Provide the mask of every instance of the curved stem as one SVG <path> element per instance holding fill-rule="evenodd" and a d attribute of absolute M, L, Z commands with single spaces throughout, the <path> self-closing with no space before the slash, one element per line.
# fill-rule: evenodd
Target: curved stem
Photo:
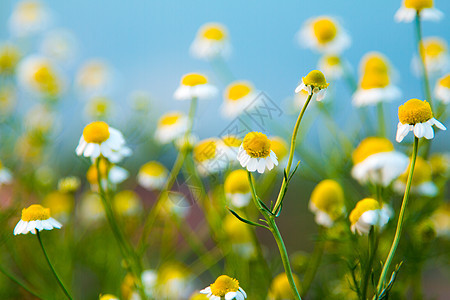
<path fill-rule="evenodd" d="M 0 266 L 0 272 L 2 273 L 12 281 L 21 287 L 29 293 L 35 297 L 39 299 L 44 299 L 44 298 L 40 296 L 25 284 L 18 279 L 16 277 L 5 270 L 4 270 L 2 266 Z"/>
<path fill-rule="evenodd" d="M 72 300 L 72 298 L 62 282 L 56 272 L 50 261 L 42 242 L 40 235 L 39 230 L 36 230 L 36 235 L 46 260 L 58 284 L 63 291 L 65 295 L 68 299 Z"/>
<path fill-rule="evenodd" d="M 400 212 L 398 220 L 397 227 L 393 242 L 390 249 L 388 256 L 383 267 L 377 287 L 377 295 L 380 295 L 382 290 L 385 286 L 386 278 L 390 265 L 394 257 L 401 236 L 406 208 L 409 198 L 413 174 L 416 160 L 418 151 L 418 147 L 419 139 L 416 137 L 414 137 L 413 153 L 412 154 L 409 172 L 405 191 Z"/>

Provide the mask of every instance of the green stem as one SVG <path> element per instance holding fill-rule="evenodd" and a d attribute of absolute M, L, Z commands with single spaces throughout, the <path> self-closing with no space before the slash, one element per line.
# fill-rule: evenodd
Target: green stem
<path fill-rule="evenodd" d="M 415 137 L 414 138 L 413 152 L 412 154 L 410 168 L 409 172 L 405 191 L 400 212 L 398 220 L 397 227 L 393 242 L 390 249 L 389 253 L 382 270 L 377 287 L 377 295 L 381 294 L 382 290 L 385 286 L 386 278 L 390 265 L 394 257 L 401 235 L 404 222 L 404 217 L 409 197 L 414 169 L 418 151 L 419 138 Z"/>
<path fill-rule="evenodd" d="M 298 117 L 292 134 L 291 141 L 289 156 L 288 162 L 285 170 L 287 175 L 289 175 L 291 166 L 292 166 L 293 157 L 295 152 L 296 145 L 296 141 L 299 127 L 300 124 L 307 107 L 311 100 L 313 95 L 313 91 L 308 97 Z M 287 183 L 285 178 L 283 178 L 282 186 L 281 187 L 274 207 L 272 211 L 273 213 L 277 212 L 283 198 L 285 189 L 285 186 Z"/>
<path fill-rule="evenodd" d="M 25 284 L 18 279 L 16 277 L 5 270 L 4 270 L 2 266 L 0 266 L 0 272 L 2 273 L 12 281 L 21 287 L 29 293 L 35 297 L 40 299 L 44 299 L 44 298 L 40 296 Z"/>
<path fill-rule="evenodd" d="M 381 137 L 386 137 L 386 127 L 384 113 L 382 101 L 377 104 L 377 109 L 378 125 L 379 131 L 378 135 Z"/>
<path fill-rule="evenodd" d="M 423 45 L 421 23 L 420 12 L 418 11 L 416 15 L 415 22 L 416 35 L 419 54 L 421 67 L 423 75 L 424 92 L 428 102 L 429 102 L 431 106 L 432 108 L 432 96 L 429 81 L 427 69 L 426 67 L 425 52 Z"/>
<path fill-rule="evenodd" d="M 324 247 L 323 234 L 324 228 L 319 226 L 319 235 L 312 256 L 312 260 L 308 264 L 308 268 L 305 274 L 302 285 L 302 294 L 305 298 L 309 290 L 317 272 L 319 266 L 324 252 Z"/>
<path fill-rule="evenodd" d="M 46 260 L 58 284 L 68 299 L 72 300 L 72 298 L 62 282 L 56 272 L 50 261 L 42 242 L 40 235 L 39 230 L 36 230 L 36 235 Z"/>
<path fill-rule="evenodd" d="M 367 291 L 370 277 L 372 270 L 373 263 L 375 259 L 377 248 L 378 248 L 379 236 L 376 231 L 375 228 L 376 227 L 372 227 L 369 233 L 368 240 L 369 247 L 368 248 L 368 259 L 366 267 L 363 278 L 361 292 L 361 298 L 362 300 L 366 300 Z"/>

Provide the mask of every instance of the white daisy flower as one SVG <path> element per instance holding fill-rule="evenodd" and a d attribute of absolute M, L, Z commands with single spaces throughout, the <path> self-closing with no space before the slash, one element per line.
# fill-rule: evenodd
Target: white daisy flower
<path fill-rule="evenodd" d="M 12 175 L 9 169 L 5 168 L 0 160 L 0 186 L 4 184 L 9 184 L 12 180 Z"/>
<path fill-rule="evenodd" d="M 357 203 L 355 207 L 350 214 L 349 218 L 351 223 L 351 230 L 353 233 L 358 232 L 359 235 L 367 235 L 370 231 L 373 226 L 377 226 L 382 229 L 386 225 L 389 220 L 390 216 L 390 211 L 385 204 L 381 208 L 378 201 L 374 199 L 370 198 L 365 198 Z"/>
<path fill-rule="evenodd" d="M 302 82 L 299 84 L 295 90 L 295 93 L 300 93 L 305 90 L 310 96 L 312 94 L 316 96 L 316 101 L 321 101 L 325 96 L 325 92 L 329 84 L 326 80 L 322 72 L 317 70 L 312 70 L 314 71 L 309 72 L 307 76 L 302 78 Z"/>
<path fill-rule="evenodd" d="M 354 165 L 351 172 L 352 176 L 362 184 L 371 183 L 378 184 L 386 187 L 394 180 L 400 176 L 406 169 L 409 163 L 409 159 L 407 156 L 400 152 L 395 151 L 393 144 L 386 138 L 374 137 L 368 137 L 362 141 L 354 151 L 352 155 L 353 163 Z"/>
<path fill-rule="evenodd" d="M 411 186 L 411 193 L 425 196 L 429 197 L 433 197 L 437 195 L 439 190 L 433 181 L 432 176 L 432 169 L 430 164 L 422 158 L 418 156 L 416 160 Z M 399 194 L 403 194 L 406 188 L 406 184 L 410 169 L 409 165 L 407 170 L 395 181 L 393 187 L 394 191 Z M 410 163 L 408 160 L 408 166 Z"/>
<path fill-rule="evenodd" d="M 334 180 L 327 179 L 320 182 L 314 189 L 311 195 L 309 204 L 309 208 L 315 215 L 315 219 L 316 223 L 325 227 L 332 227 L 335 221 L 345 212 L 344 199 L 344 193 L 342 188 L 339 183 Z"/>
<path fill-rule="evenodd" d="M 251 110 L 253 105 L 252 105 L 257 96 L 257 92 L 251 83 L 247 81 L 235 81 L 228 85 L 225 90 L 223 95 L 224 101 L 221 107 L 221 111 L 224 116 L 228 118 L 235 118 L 245 111 L 247 112 Z"/>
<path fill-rule="evenodd" d="M 450 102 L 450 73 L 447 73 L 446 75 L 439 79 L 436 85 L 434 92 L 436 99 L 440 100 L 441 101 L 445 104 L 449 104 Z"/>
<path fill-rule="evenodd" d="M 327 16 L 321 16 L 313 18 L 306 21 L 300 30 L 297 34 L 297 39 L 300 45 L 324 53 L 329 53 L 336 54 L 341 52 L 349 47 L 351 43 L 350 37 L 335 18 Z"/>
<path fill-rule="evenodd" d="M 437 75 L 438 76 L 444 73 L 449 71 L 450 67 L 450 56 L 448 50 L 448 46 L 446 41 L 440 37 L 427 37 L 422 40 L 421 47 L 419 48 L 420 52 L 424 59 L 427 72 L 433 75 L 433 76 Z M 412 60 L 411 65 L 413 73 L 417 76 L 422 76 L 423 70 L 422 62 L 420 56 L 414 56 Z"/>
<path fill-rule="evenodd" d="M 258 171 L 258 173 L 264 173 L 265 169 L 272 170 L 274 166 L 278 164 L 277 156 L 271 148 L 271 143 L 265 134 L 258 132 L 249 132 L 245 137 L 241 146 L 240 146 L 237 158 L 240 163 L 242 167 L 246 168 L 248 171 L 253 172 Z"/>
<path fill-rule="evenodd" d="M 413 131 L 415 136 L 419 138 L 425 137 L 426 139 L 430 139 L 434 138 L 434 131 L 432 127 L 434 125 L 442 130 L 446 130 L 445 126 L 433 117 L 433 114 L 430 105 L 426 100 L 422 101 L 418 99 L 411 99 L 407 101 L 407 102 L 400 106 L 398 110 L 399 120 L 396 137 L 396 142 L 401 142 L 408 133 L 409 131 Z"/>
<path fill-rule="evenodd" d="M 113 101 L 107 97 L 101 96 L 95 96 L 97 97 L 90 98 L 88 102 L 87 102 L 85 106 L 84 113 L 87 119 L 102 120 L 106 120 L 114 115 L 115 109 Z"/>
<path fill-rule="evenodd" d="M 205 176 L 212 174 L 216 174 L 221 172 L 225 170 L 229 165 L 230 161 L 224 150 L 223 144 L 220 139 L 214 138 L 208 138 L 210 139 L 205 139 L 199 142 L 194 146 L 193 153 L 193 157 L 197 168 L 200 175 Z"/>
<path fill-rule="evenodd" d="M 12 13 L 9 20 L 9 28 L 13 36 L 24 37 L 36 33 L 45 29 L 49 25 L 50 21 L 50 14 L 49 12 L 40 1 L 28 0 L 24 0 L 26 1 L 21 1 L 16 4 Z"/>
<path fill-rule="evenodd" d="M 394 17 L 396 22 L 412 22 L 415 18 L 418 13 L 423 20 L 438 21 L 443 17 L 443 13 L 439 10 L 434 7 L 434 0 L 404 0 L 402 5 L 400 9 L 398 9 Z"/>
<path fill-rule="evenodd" d="M 250 187 L 248 180 L 247 171 L 240 169 L 239 170 L 235 170 L 230 173 L 226 178 L 224 184 L 224 189 L 227 199 L 231 202 L 234 207 L 240 208 L 244 207 L 248 205 L 252 197 Z"/>
<path fill-rule="evenodd" d="M 38 204 L 34 204 L 26 208 L 23 209 L 21 219 L 17 224 L 14 229 L 14 235 L 31 233 L 36 235 L 36 228 L 38 231 L 47 230 L 51 230 L 54 228 L 60 229 L 63 225 L 51 217 L 49 208 L 45 208 Z"/>
<path fill-rule="evenodd" d="M 143 187 L 150 190 L 159 190 L 163 188 L 167 180 L 169 173 L 166 167 L 160 163 L 156 161 L 151 161 L 144 164 L 140 169 L 137 176 L 138 183 Z"/>
<path fill-rule="evenodd" d="M 335 80 L 343 77 L 344 75 L 344 69 L 343 65 L 348 63 L 342 61 L 340 57 L 336 55 L 323 55 L 319 61 L 318 66 L 319 69 L 323 71 L 324 75 L 331 80 Z"/>
<path fill-rule="evenodd" d="M 203 75 L 195 73 L 190 73 L 183 76 L 180 85 L 176 90 L 174 94 L 174 98 L 178 100 L 190 100 L 194 98 L 203 99 L 208 99 L 214 97 L 218 92 L 216 87 L 208 83 L 208 79 Z"/>
<path fill-rule="evenodd" d="M 188 117 L 184 113 L 177 111 L 173 111 L 167 113 L 160 117 L 158 121 L 157 127 L 155 133 L 155 138 L 159 143 L 164 144 L 169 143 L 175 140 L 184 136 L 188 128 L 189 122 Z"/>
<path fill-rule="evenodd" d="M 231 46 L 229 41 L 227 29 L 221 24 L 217 23 L 207 23 L 202 26 L 198 31 L 195 39 L 191 45 L 190 50 L 191 54 L 195 57 L 200 59 L 209 60 L 213 59 L 219 56 L 222 57 L 226 57 L 230 54 L 231 50 Z"/>
<path fill-rule="evenodd" d="M 101 121 L 97 121 L 89 124 L 84 128 L 82 136 L 80 138 L 79 143 L 76 149 L 76 154 L 79 156 L 90 157 L 93 161 L 101 155 L 105 157 L 113 163 L 120 162 L 125 157 L 131 155 L 131 149 L 125 146 L 125 141 L 121 132 L 111 127 L 106 123 Z"/>
<path fill-rule="evenodd" d="M 235 299 L 238 300 L 243 300 L 247 298 L 247 294 L 239 285 L 238 280 L 232 278 L 226 275 L 222 275 L 217 278 L 215 282 L 206 288 L 199 292 L 207 295 L 209 299 L 214 300 L 222 300 L 220 299 L 231 300 Z"/>

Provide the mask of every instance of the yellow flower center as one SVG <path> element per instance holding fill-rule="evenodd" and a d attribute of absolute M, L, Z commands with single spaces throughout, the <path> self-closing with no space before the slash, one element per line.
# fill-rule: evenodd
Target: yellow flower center
<path fill-rule="evenodd" d="M 224 230 L 228 237 L 229 241 L 233 244 L 239 244 L 248 243 L 252 241 L 252 235 L 250 231 L 248 226 L 239 220 L 232 214 L 228 214 L 225 218 L 223 225 L 224 226 Z M 245 214 L 239 212 L 241 216 Z"/>
<path fill-rule="evenodd" d="M 232 135 L 229 135 L 223 138 L 222 139 L 222 140 L 226 146 L 231 147 L 239 147 L 241 145 L 242 141 L 242 140 L 237 137 Z"/>
<path fill-rule="evenodd" d="M 50 210 L 49 208 L 45 208 L 42 206 L 38 204 L 34 204 L 26 208 L 25 207 L 22 211 L 22 215 L 21 219 L 26 222 L 40 220 L 46 220 L 50 218 Z"/>
<path fill-rule="evenodd" d="M 200 142 L 194 147 L 193 152 L 194 159 L 199 162 L 203 162 L 207 160 L 213 159 L 216 155 L 217 148 L 217 144 L 215 139 L 207 139 Z"/>
<path fill-rule="evenodd" d="M 322 181 L 316 186 L 311 195 L 311 202 L 320 210 L 329 214 L 332 219 L 336 219 L 342 212 L 342 210 L 344 203 L 344 193 L 342 188 L 339 183 L 333 180 L 328 179 Z"/>
<path fill-rule="evenodd" d="M 34 79 L 38 85 L 41 91 L 50 95 L 56 95 L 59 91 L 59 87 L 58 80 L 55 73 L 54 72 L 50 67 L 46 65 L 42 65 L 35 71 L 34 75 Z"/>
<path fill-rule="evenodd" d="M 93 163 L 89 168 L 86 174 L 86 177 L 89 183 L 94 185 L 99 183 L 98 182 L 98 173 L 96 163 Z M 105 159 L 98 158 L 101 159 L 99 165 L 102 180 L 106 178 L 109 172 L 110 166 L 109 162 Z"/>
<path fill-rule="evenodd" d="M 102 121 L 97 121 L 89 124 L 84 128 L 83 133 L 84 140 L 88 143 L 95 143 L 100 144 L 104 142 L 108 139 L 110 135 L 109 128 L 108 124 Z"/>
<path fill-rule="evenodd" d="M 302 78 L 304 84 L 308 86 L 310 85 L 314 87 L 316 87 L 320 89 L 323 89 L 328 87 L 329 83 L 326 82 L 326 78 L 322 72 L 317 70 L 312 70 L 314 71 L 309 72 L 307 76 Z"/>
<path fill-rule="evenodd" d="M 163 115 L 159 120 L 159 125 L 162 126 L 168 126 L 176 124 L 180 119 L 182 116 L 182 114 L 178 112 L 173 112 Z"/>
<path fill-rule="evenodd" d="M 337 27 L 334 22 L 330 19 L 326 18 L 322 18 L 317 20 L 312 24 L 313 28 L 314 34 L 317 40 L 320 44 L 325 44 L 331 41 L 336 37 L 337 33 Z"/>
<path fill-rule="evenodd" d="M 250 132 L 244 137 L 243 144 L 244 149 L 250 157 L 255 158 L 264 158 L 270 156 L 271 147 L 271 143 L 265 134 L 258 132 Z"/>
<path fill-rule="evenodd" d="M 0 74 L 5 73 L 12 73 L 14 70 L 20 58 L 20 54 L 18 49 L 14 46 L 9 44 L 5 44 L 0 47 Z"/>
<path fill-rule="evenodd" d="M 389 70 L 389 65 L 387 61 L 382 54 L 375 52 L 371 52 L 365 56 L 363 64 L 363 72 L 366 73 L 377 73 L 388 74 Z"/>
<path fill-rule="evenodd" d="M 366 198 L 362 200 L 361 200 L 357 203 L 355 207 L 350 214 L 349 219 L 352 225 L 357 223 L 357 222 L 362 215 L 364 213 L 368 211 L 380 209 L 380 206 L 378 201 L 372 198 Z"/>
<path fill-rule="evenodd" d="M 340 65 L 341 61 L 339 57 L 337 56 L 332 55 L 328 55 L 324 58 L 326 65 L 331 66 L 335 66 Z"/>
<path fill-rule="evenodd" d="M 236 101 L 248 95 L 252 91 L 252 87 L 247 83 L 242 82 L 240 83 L 231 84 L 227 89 L 226 92 L 226 98 L 229 100 Z"/>
<path fill-rule="evenodd" d="M 174 263 L 170 262 L 171 263 L 166 263 L 159 268 L 158 272 L 157 281 L 157 285 L 164 285 L 168 284 L 170 280 L 177 279 L 181 279 L 186 278 L 188 274 L 185 266 L 179 263 L 173 262 Z"/>
<path fill-rule="evenodd" d="M 273 150 L 277 157 L 280 162 L 284 157 L 288 156 L 287 155 L 289 150 L 288 147 L 289 147 L 285 140 L 280 137 L 273 137 L 270 139 L 271 143 L 271 150 Z"/>
<path fill-rule="evenodd" d="M 418 156 L 416 160 L 412 181 L 412 185 L 415 186 L 427 182 L 432 181 L 432 172 L 431 165 L 426 161 L 422 158 Z M 400 180 L 404 182 L 405 183 L 407 182 L 407 178 L 410 170 L 410 165 L 409 165 L 407 170 L 400 176 Z"/>
<path fill-rule="evenodd" d="M 222 40 L 226 37 L 226 34 L 222 27 L 219 25 L 210 25 L 205 27 L 201 34 L 203 37 L 209 40 L 221 41 Z"/>
<path fill-rule="evenodd" d="M 270 299 L 293 299 L 294 297 L 293 293 L 288 280 L 286 273 L 279 273 L 273 280 L 271 284 L 269 293 L 270 297 Z M 295 283 L 297 287 L 301 287 L 300 282 L 297 276 L 298 275 L 293 274 L 294 280 Z"/>
<path fill-rule="evenodd" d="M 142 166 L 139 172 L 155 177 L 158 177 L 162 175 L 162 174 L 166 172 L 166 168 L 160 163 L 156 161 L 152 161 L 148 162 Z"/>
<path fill-rule="evenodd" d="M 430 105 L 426 100 L 422 101 L 418 99 L 410 99 L 404 104 L 399 107 L 398 111 L 399 121 L 403 124 L 408 124 L 413 125 L 419 123 L 423 123 L 433 118 L 433 114 Z"/>
<path fill-rule="evenodd" d="M 195 86 L 205 84 L 208 82 L 206 77 L 200 74 L 192 73 L 184 75 L 181 81 L 181 84 L 187 86 Z"/>
<path fill-rule="evenodd" d="M 364 74 L 360 84 L 362 89 L 385 88 L 384 87 L 388 86 L 390 81 L 387 73 L 370 72 Z"/>
<path fill-rule="evenodd" d="M 439 83 L 438 84 L 443 87 L 450 89 L 450 73 L 448 74 L 443 77 L 439 79 Z"/>
<path fill-rule="evenodd" d="M 222 275 L 218 277 L 214 283 L 210 285 L 211 291 L 211 293 L 215 296 L 224 297 L 227 293 L 232 292 L 237 292 L 239 288 L 239 281 L 226 275 Z"/>
<path fill-rule="evenodd" d="M 360 163 L 370 156 L 377 153 L 394 151 L 394 147 L 392 143 L 388 139 L 384 138 L 376 137 L 368 137 L 363 140 L 354 151 L 352 155 L 353 164 L 357 164 Z"/>
<path fill-rule="evenodd" d="M 245 194 L 250 192 L 250 186 L 248 182 L 247 173 L 245 170 L 241 169 L 233 171 L 227 176 L 227 177 L 225 181 L 224 186 L 225 193 L 238 193 Z"/>
<path fill-rule="evenodd" d="M 432 8 L 433 6 L 433 0 L 406 0 L 404 1 L 404 5 L 406 8 L 410 8 L 415 9 L 419 11 L 426 8 Z"/>
<path fill-rule="evenodd" d="M 426 57 L 435 58 L 439 57 L 440 56 L 447 51 L 446 43 L 442 39 L 433 37 L 431 38 L 425 39 L 422 44 L 424 46 L 420 48 L 421 53 L 421 55 L 423 50 L 424 52 Z"/>
<path fill-rule="evenodd" d="M 102 116 L 106 115 L 110 107 L 110 101 L 108 98 L 104 97 L 98 97 L 91 100 L 90 105 L 91 110 L 95 115 Z"/>
<path fill-rule="evenodd" d="M 118 298 L 113 295 L 109 294 L 104 294 L 106 295 L 100 295 L 99 300 L 119 300 Z"/>
<path fill-rule="evenodd" d="M 139 197 L 134 191 L 128 190 L 123 190 L 115 195 L 113 205 L 114 210 L 120 215 L 126 214 L 130 212 L 131 212 L 139 207 L 139 201 L 140 203 Z"/>
<path fill-rule="evenodd" d="M 56 191 L 49 194 L 43 199 L 42 204 L 50 209 L 51 209 L 52 213 L 56 216 L 69 213 L 72 211 L 74 204 L 74 198 L 69 194 L 58 191 Z"/>

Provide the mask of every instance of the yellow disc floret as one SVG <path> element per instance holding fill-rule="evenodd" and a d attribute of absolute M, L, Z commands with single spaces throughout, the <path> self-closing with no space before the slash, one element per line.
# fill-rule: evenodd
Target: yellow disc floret
<path fill-rule="evenodd" d="M 415 9 L 419 11 L 426 8 L 432 8 L 433 6 L 433 0 L 406 0 L 404 1 L 404 5 L 406 8 L 410 8 Z"/>
<path fill-rule="evenodd" d="M 389 85 L 390 81 L 389 79 L 389 75 L 387 73 L 375 72 L 365 72 L 363 76 L 360 83 L 361 88 L 363 89 L 384 88 Z"/>
<path fill-rule="evenodd" d="M 248 95 L 252 91 L 252 87 L 247 83 L 243 82 L 238 82 L 240 83 L 235 83 L 230 85 L 227 89 L 225 93 L 226 93 L 226 99 L 233 101 L 236 101 Z"/>
<path fill-rule="evenodd" d="M 147 175 L 155 177 L 161 176 L 162 174 L 166 173 L 166 169 L 165 166 L 160 163 L 156 161 L 151 161 L 146 163 L 141 167 L 139 172 L 141 173 L 141 172 Z"/>
<path fill-rule="evenodd" d="M 311 202 L 320 210 L 327 213 L 332 219 L 336 219 L 342 212 L 342 209 L 344 205 L 344 193 L 342 188 L 339 183 L 334 180 L 327 179 L 322 181 L 316 186 L 311 195 Z"/>
<path fill-rule="evenodd" d="M 38 204 L 34 204 L 26 208 L 25 207 L 22 211 L 22 215 L 21 219 L 26 222 L 40 220 L 46 220 L 50 218 L 51 217 L 49 208 L 45 208 L 42 206 Z"/>
<path fill-rule="evenodd" d="M 205 26 L 201 34 L 202 36 L 203 37 L 209 40 L 219 41 L 223 40 L 226 36 L 225 30 L 220 25 L 216 24 L 212 24 Z"/>
<path fill-rule="evenodd" d="M 233 135 L 228 135 L 221 139 L 226 146 L 231 147 L 239 147 L 241 145 L 242 141 L 241 139 Z"/>
<path fill-rule="evenodd" d="M 115 211 L 116 212 L 120 215 L 126 215 L 132 213 L 138 209 L 140 204 L 140 200 L 139 197 L 134 191 L 130 190 L 125 190 L 118 192 L 115 196 L 113 202 L 113 207 Z"/>
<path fill-rule="evenodd" d="M 99 183 L 98 182 L 98 172 L 96 164 L 92 164 L 89 168 L 86 174 L 86 177 L 89 183 L 94 185 Z M 98 158 L 102 160 L 100 160 L 99 167 L 102 179 L 106 179 L 107 176 L 111 167 L 109 163 L 106 159 Z"/>
<path fill-rule="evenodd" d="M 168 126 L 176 124 L 180 119 L 182 116 L 182 114 L 178 112 L 171 112 L 164 115 L 160 118 L 158 122 L 159 126 Z"/>
<path fill-rule="evenodd" d="M 199 85 L 206 84 L 208 81 L 206 77 L 200 74 L 195 73 L 192 73 L 184 75 L 181 81 L 181 84 L 187 86 L 195 86 Z"/>
<path fill-rule="evenodd" d="M 422 47 L 420 47 L 421 54 L 425 54 L 426 57 L 434 58 L 438 57 L 447 51 L 447 47 L 445 41 L 440 38 L 436 37 L 430 37 L 432 38 L 428 38 L 422 42 Z"/>
<path fill-rule="evenodd" d="M 102 121 L 96 121 L 89 124 L 84 128 L 83 133 L 84 140 L 88 143 L 95 143 L 100 144 L 104 142 L 108 139 L 110 135 L 109 128 L 108 124 Z"/>
<path fill-rule="evenodd" d="M 363 161 L 368 157 L 374 154 L 384 152 L 390 152 L 394 150 L 393 144 L 389 140 L 385 138 L 375 137 L 368 137 L 363 140 L 354 151 L 352 155 L 353 164 L 357 164 Z"/>
<path fill-rule="evenodd" d="M 245 194 L 250 192 L 250 186 L 248 182 L 247 172 L 244 170 L 240 169 L 238 170 L 232 171 L 227 177 L 225 181 L 224 186 L 225 193 L 232 193 L 230 194 L 238 193 Z"/>
<path fill-rule="evenodd" d="M 74 197 L 70 194 L 59 191 L 55 191 L 50 193 L 43 199 L 42 204 L 50 209 L 51 209 L 53 215 L 56 216 L 68 214 L 71 212 L 74 206 Z"/>
<path fill-rule="evenodd" d="M 362 214 L 368 211 L 380 209 L 380 206 L 378 201 L 372 198 L 365 198 L 357 203 L 355 207 L 350 214 L 349 219 L 352 225 L 356 224 L 361 216 L 362 216 Z"/>
<path fill-rule="evenodd" d="M 317 40 L 320 44 L 325 44 L 331 41 L 336 37 L 337 33 L 337 27 L 335 23 L 330 19 L 326 18 L 320 18 L 313 23 L 313 28 L 314 34 Z"/>
<path fill-rule="evenodd" d="M 225 297 L 226 294 L 230 292 L 235 292 L 239 290 L 239 281 L 226 275 L 222 275 L 218 277 L 214 283 L 210 285 L 212 295 L 220 297 Z"/>
<path fill-rule="evenodd" d="M 371 52 L 365 56 L 363 63 L 362 70 L 365 73 L 382 73 L 387 74 L 389 71 L 389 65 L 386 59 L 382 54 L 375 52 Z"/>
<path fill-rule="evenodd" d="M 284 157 L 288 156 L 287 155 L 289 150 L 288 146 L 289 147 L 286 141 L 280 137 L 271 137 L 270 142 L 271 140 L 271 149 L 273 150 L 277 157 L 280 162 Z"/>
<path fill-rule="evenodd" d="M 217 149 L 217 143 L 215 139 L 205 139 L 197 144 L 194 148 L 193 153 L 194 159 L 199 162 L 203 162 L 207 160 L 213 159 L 216 155 Z"/>
<path fill-rule="evenodd" d="M 255 158 L 264 158 L 270 156 L 271 147 L 271 143 L 265 134 L 258 132 L 250 132 L 244 137 L 243 144 L 244 149 L 250 157 Z"/>
<path fill-rule="evenodd" d="M 341 60 L 340 60 L 339 56 L 332 55 L 328 55 L 324 57 L 324 58 L 326 65 L 331 66 L 336 66 L 341 64 Z"/>
<path fill-rule="evenodd" d="M 399 107 L 398 111 L 399 121 L 403 124 L 407 124 L 414 125 L 418 123 L 423 123 L 433 118 L 433 115 L 430 104 L 426 100 L 422 101 L 418 99 L 410 99 L 404 104 Z"/>
<path fill-rule="evenodd" d="M 316 87 L 320 89 L 323 89 L 328 87 L 329 83 L 328 84 L 324 75 L 321 71 L 317 70 L 312 70 L 314 71 L 309 72 L 307 76 L 302 78 L 303 82 L 306 86 L 311 86 Z"/>
<path fill-rule="evenodd" d="M 450 73 L 448 74 L 447 74 L 443 77 L 439 79 L 438 85 L 444 87 L 448 89 L 450 89 Z"/>

